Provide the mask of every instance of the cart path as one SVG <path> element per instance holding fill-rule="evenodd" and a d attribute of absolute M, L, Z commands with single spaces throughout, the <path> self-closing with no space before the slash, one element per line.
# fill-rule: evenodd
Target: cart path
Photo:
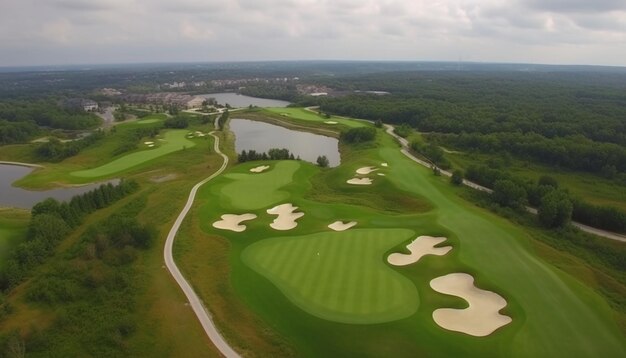
<path fill-rule="evenodd" d="M 226 357 L 239 357 L 239 354 L 233 349 L 219 332 L 208 311 L 202 301 L 182 274 L 175 262 L 173 256 L 173 244 L 178 231 L 182 223 L 193 204 L 197 192 L 200 187 L 222 173 L 226 168 L 229 162 L 229 158 L 219 150 L 219 139 L 213 131 L 209 133 L 214 139 L 214 151 L 223 157 L 223 161 L 222 165 L 215 173 L 198 183 L 192 188 L 186 203 L 168 234 L 165 244 L 164 251 L 164 257 L 166 266 L 172 276 L 180 287 L 187 298 L 192 308 L 208 337 L 219 351 Z"/>

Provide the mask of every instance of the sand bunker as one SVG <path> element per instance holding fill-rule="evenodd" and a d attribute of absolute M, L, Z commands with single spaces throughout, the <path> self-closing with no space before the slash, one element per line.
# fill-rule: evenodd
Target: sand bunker
<path fill-rule="evenodd" d="M 153 144 L 149 144 L 148 147 L 152 148 L 152 147 L 156 146 Z"/>
<path fill-rule="evenodd" d="M 388 163 L 381 163 L 381 166 L 386 167 L 388 167 Z"/>
<path fill-rule="evenodd" d="M 356 170 L 356 173 L 360 175 L 366 175 L 378 170 L 377 168 L 373 167 L 363 167 Z"/>
<path fill-rule="evenodd" d="M 254 214 L 249 213 L 240 215 L 230 214 L 225 214 L 221 216 L 221 220 L 213 223 L 212 226 L 216 228 L 226 230 L 230 230 L 236 232 L 242 232 L 246 230 L 246 226 L 240 224 L 241 222 L 255 219 L 258 217 Z"/>
<path fill-rule="evenodd" d="M 344 231 L 356 225 L 358 223 L 355 221 L 347 222 L 345 223 L 341 221 L 337 221 L 328 225 L 329 228 L 335 231 Z"/>
<path fill-rule="evenodd" d="M 506 300 L 496 293 L 480 289 L 474 286 L 474 279 L 471 275 L 464 273 L 454 273 L 436 278 L 430 281 L 430 286 L 436 291 L 441 293 L 460 297 L 468 302 L 469 308 L 461 309 L 444 308 L 435 310 L 432 315 L 435 322 L 444 329 L 465 333 L 469 335 L 481 337 L 489 335 L 499 328 L 513 321 L 510 317 L 500 314 L 499 311 L 507 305 Z"/>
<path fill-rule="evenodd" d="M 270 166 L 264 165 L 260 166 L 258 166 L 254 168 L 250 169 L 250 172 L 256 173 L 260 173 L 270 168 Z"/>
<path fill-rule="evenodd" d="M 377 173 L 378 176 L 385 176 L 385 174 L 383 173 Z"/>
<path fill-rule="evenodd" d="M 347 180 L 348 185 L 349 184 L 356 185 L 371 185 L 372 183 L 372 179 L 368 178 L 354 178 Z"/>
<path fill-rule="evenodd" d="M 151 141 L 147 141 L 143 143 L 146 145 L 150 145 L 155 143 Z"/>
<path fill-rule="evenodd" d="M 420 236 L 407 245 L 407 248 L 412 254 L 393 253 L 388 256 L 387 261 L 394 266 L 405 266 L 416 262 L 426 255 L 434 255 L 441 256 L 447 254 L 452 248 L 451 246 L 439 247 L 434 247 L 437 245 L 445 241 L 445 237 Z"/>
<path fill-rule="evenodd" d="M 327 121 L 323 122 L 326 124 L 330 124 L 335 125 L 333 124 L 338 124 L 338 122 L 334 121 Z"/>
<path fill-rule="evenodd" d="M 294 212 L 299 208 L 294 206 L 290 203 L 282 204 L 267 210 L 267 213 L 273 215 L 279 215 L 270 225 L 273 229 L 282 231 L 294 229 L 297 225 L 296 220 L 305 214 L 301 212 Z"/>

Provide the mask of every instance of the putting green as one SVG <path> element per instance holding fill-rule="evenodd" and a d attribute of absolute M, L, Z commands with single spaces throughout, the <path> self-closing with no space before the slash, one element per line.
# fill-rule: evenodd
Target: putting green
<path fill-rule="evenodd" d="M 164 133 L 164 141 L 160 141 L 160 146 L 129 154 L 96 168 L 72 172 L 71 175 L 78 177 L 85 177 L 89 178 L 106 176 L 123 171 L 151 160 L 183 149 L 186 147 L 194 147 L 195 143 L 185 138 L 187 130 L 172 130 Z"/>
<path fill-rule="evenodd" d="M 238 173 L 225 175 L 224 177 L 235 180 L 221 188 L 222 199 L 229 199 L 232 206 L 242 210 L 254 210 L 264 208 L 276 203 L 289 197 L 289 192 L 277 190 L 292 182 L 294 173 L 300 168 L 301 164 L 297 161 L 282 161 L 278 162 L 269 170 L 259 174 L 247 173 Z"/>
<path fill-rule="evenodd" d="M 158 122 L 162 121 L 162 119 L 152 118 L 150 119 L 146 119 L 140 120 L 136 123 L 143 124 L 149 124 Z"/>
<path fill-rule="evenodd" d="M 307 121 L 316 122 L 324 124 L 324 122 L 329 121 L 333 121 L 346 126 L 351 127 L 361 127 L 366 126 L 366 123 L 358 121 L 352 120 L 347 119 L 342 117 L 332 116 L 329 118 L 325 118 L 313 112 L 300 108 L 280 108 L 267 108 L 265 109 L 271 112 L 292 119 Z M 332 123 L 327 125 L 331 128 L 333 127 Z"/>
<path fill-rule="evenodd" d="M 383 259 L 383 253 L 414 236 L 414 231 L 405 229 L 357 229 L 343 232 L 323 232 L 304 236 L 282 237 L 264 240 L 253 244 L 243 251 L 242 256 L 244 262 L 270 280 L 294 303 L 307 312 L 318 317 L 337 322 L 357 324 L 367 324 L 387 322 L 405 318 L 416 312 L 419 304 L 419 297 L 415 285 L 405 277 L 387 266 Z"/>

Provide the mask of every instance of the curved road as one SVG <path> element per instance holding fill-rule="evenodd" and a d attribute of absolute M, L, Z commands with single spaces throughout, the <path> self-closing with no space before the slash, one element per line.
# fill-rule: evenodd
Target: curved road
<path fill-rule="evenodd" d="M 572 221 L 571 224 L 582 231 L 595 235 L 617 241 L 626 242 L 626 236 L 612 232 L 592 227 L 578 222 Z M 407 140 L 395 134 L 391 125 L 385 124 L 386 132 L 390 135 L 398 140 L 401 145 L 401 152 L 410 159 L 428 168 L 432 168 L 432 164 L 417 158 L 409 152 L 409 144 Z M 464 179 L 463 184 L 474 189 L 491 193 L 492 190 L 468 180 Z M 537 209 L 527 206 L 526 210 L 533 214 L 537 214 Z M 440 169 L 440 173 L 448 177 L 452 175 L 450 172 Z"/>
<path fill-rule="evenodd" d="M 175 262 L 172 254 L 174 241 L 181 224 L 192 206 L 196 193 L 201 186 L 222 173 L 229 163 L 229 158 L 219 150 L 219 138 L 212 132 L 208 133 L 215 139 L 214 146 L 216 153 L 220 154 L 224 160 L 221 167 L 217 171 L 207 178 L 196 184 L 192 189 L 185 205 L 168 234 L 165 244 L 164 251 L 164 257 L 167 268 L 186 296 L 193 310 L 207 335 L 220 352 L 226 357 L 240 357 L 225 340 L 219 332 L 206 308 L 187 280 L 183 276 L 180 271 Z"/>

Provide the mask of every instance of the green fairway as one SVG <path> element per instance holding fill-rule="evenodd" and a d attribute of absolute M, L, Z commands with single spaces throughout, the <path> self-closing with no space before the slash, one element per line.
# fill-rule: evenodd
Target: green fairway
<path fill-rule="evenodd" d="M 355 127 L 362 127 L 366 125 L 365 123 L 336 116 L 331 116 L 329 119 L 314 112 L 309 111 L 302 108 L 284 108 L 267 108 L 265 109 L 270 112 L 292 120 L 300 120 L 320 123 L 321 124 L 326 124 L 329 128 L 333 128 L 333 124 L 327 124 L 326 121 L 333 122 L 354 128 Z"/>
<path fill-rule="evenodd" d="M 346 323 L 379 323 L 401 319 L 412 315 L 418 309 L 419 297 L 412 282 L 384 264 L 381 254 L 412 237 L 414 231 L 403 229 L 361 229 L 342 232 L 325 232 L 305 236 L 283 237 L 264 240 L 248 247 L 242 254 L 243 260 L 249 265 L 266 276 L 275 284 L 298 306 L 311 314 L 325 319 Z"/>
<path fill-rule="evenodd" d="M 229 174 L 224 176 L 234 181 L 220 189 L 224 199 L 229 199 L 232 206 L 243 210 L 259 209 L 271 205 L 289 197 L 289 192 L 277 190 L 293 181 L 292 180 L 293 175 L 300 166 L 300 163 L 296 161 L 283 161 L 275 164 L 274 167 L 265 172 L 257 174 L 252 173 L 240 174 Z"/>
<path fill-rule="evenodd" d="M 90 169 L 72 172 L 71 175 L 78 177 L 93 178 L 105 176 L 120 172 L 162 156 L 181 150 L 195 146 L 195 143 L 185 138 L 187 130 L 172 130 L 165 133 L 163 140 L 158 147 L 152 148 L 129 154 L 98 167 Z"/>
<path fill-rule="evenodd" d="M 142 118 L 136 123 L 140 124 L 150 124 L 160 122 L 166 119 L 168 117 L 164 114 L 152 114 Z"/>
<path fill-rule="evenodd" d="M 603 297 L 580 281 L 542 260 L 534 253 L 529 235 L 525 229 L 465 201 L 455 194 L 456 188 L 402 154 L 394 140 L 379 130 L 376 145 L 350 148 L 338 168 L 324 169 L 299 161 L 254 162 L 237 165 L 199 190 L 197 220 L 200 229 L 212 238 L 218 236 L 229 242 L 230 281 L 236 294 L 232 299 L 241 300 L 275 330 L 293 344 L 300 356 L 477 356 L 532 357 L 619 356 L 626 354 L 623 337 L 613 317 L 614 312 Z M 513 318 L 511 323 L 482 338 L 445 330 L 433 321 L 432 313 L 439 308 L 467 308 L 465 300 L 435 292 L 428 284 L 432 279 L 455 272 L 468 273 L 475 278 L 476 286 L 502 296 L 508 303 L 501 313 Z M 391 266 L 385 260 L 391 252 L 406 252 L 406 244 L 419 235 L 443 236 L 453 249 L 445 256 L 426 256 L 417 263 L 402 267 Z M 291 202 L 304 214 L 291 231 L 277 231 L 268 226 L 275 217 L 266 213 L 267 208 Z M 246 222 L 247 230 L 238 233 L 214 228 L 210 225 L 226 213 L 239 214 L 250 212 L 258 217 Z M 378 171 L 368 176 L 375 181 L 371 186 L 353 186 L 345 183 L 362 166 L 378 166 Z M 336 220 L 357 221 L 356 227 L 343 232 L 333 232 L 327 226 Z M 271 169 L 260 174 L 249 173 L 249 168 L 268 163 Z"/>

